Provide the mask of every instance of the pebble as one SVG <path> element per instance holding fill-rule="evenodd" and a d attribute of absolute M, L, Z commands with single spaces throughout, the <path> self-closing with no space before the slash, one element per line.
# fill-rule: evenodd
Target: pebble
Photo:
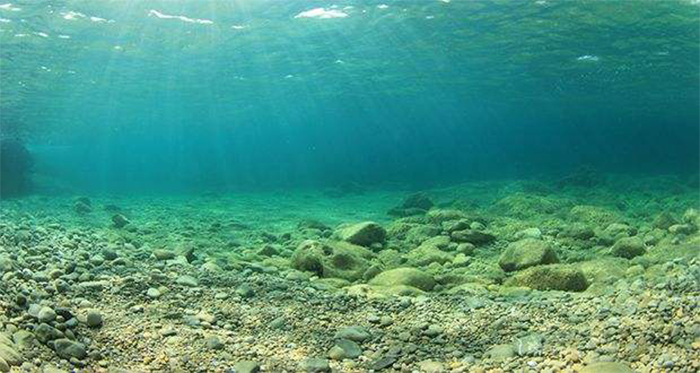
<path fill-rule="evenodd" d="M 93 327 L 93 328 L 102 326 L 103 322 L 103 318 L 100 312 L 99 312 L 95 310 L 92 310 L 87 313 L 86 318 L 86 325 L 89 327 Z"/>

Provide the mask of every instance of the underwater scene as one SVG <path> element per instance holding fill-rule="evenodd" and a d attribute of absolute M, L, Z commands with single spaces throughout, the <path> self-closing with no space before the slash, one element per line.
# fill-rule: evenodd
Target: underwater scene
<path fill-rule="evenodd" d="M 0 373 L 293 373 L 443 373 L 492 372 L 644 373 L 700 371 L 700 0 L 0 0 Z"/>

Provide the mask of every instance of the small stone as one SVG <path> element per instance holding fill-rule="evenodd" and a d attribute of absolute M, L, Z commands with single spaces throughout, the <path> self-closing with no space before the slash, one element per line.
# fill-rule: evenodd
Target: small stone
<path fill-rule="evenodd" d="M 255 293 L 253 289 L 250 285 L 245 284 L 241 284 L 236 290 L 236 294 L 243 298 L 248 298 L 252 297 Z"/>
<path fill-rule="evenodd" d="M 88 356 L 84 344 L 73 341 L 63 338 L 65 339 L 57 339 L 54 343 L 54 347 L 57 354 L 58 355 L 63 358 L 68 359 L 74 358 L 79 359 L 83 359 Z"/>
<path fill-rule="evenodd" d="M 250 361 L 241 361 L 234 364 L 234 369 L 236 373 L 256 373 L 260 372 L 261 367 L 259 366 L 261 365 L 256 362 Z"/>
<path fill-rule="evenodd" d="M 160 330 L 160 334 L 164 337 L 176 336 L 177 332 L 174 328 L 170 327 L 165 327 Z"/>
<path fill-rule="evenodd" d="M 207 348 L 215 350 L 219 350 L 223 348 L 225 345 L 221 342 L 217 336 L 210 336 L 205 339 L 205 341 Z"/>
<path fill-rule="evenodd" d="M 490 348 L 485 354 L 488 357 L 494 360 L 504 360 L 510 358 L 515 357 L 516 353 L 512 345 L 510 344 L 500 344 L 502 345 L 497 345 Z"/>
<path fill-rule="evenodd" d="M 340 339 L 336 341 L 335 346 L 339 348 L 343 351 L 343 358 L 347 358 L 352 359 L 359 357 L 362 353 L 360 346 L 355 342 L 351 340 L 347 339 Z"/>
<path fill-rule="evenodd" d="M 175 253 L 171 251 L 160 249 L 153 251 L 153 256 L 158 260 L 170 260 L 175 258 Z"/>
<path fill-rule="evenodd" d="M 130 222 L 124 215 L 120 214 L 114 214 L 111 219 L 113 223 L 113 225 L 117 228 L 122 228 L 129 224 L 130 224 Z"/>
<path fill-rule="evenodd" d="M 92 310 L 87 313 L 86 320 L 86 325 L 89 327 L 93 327 L 93 328 L 102 326 L 103 322 L 103 319 L 102 314 L 95 310 Z"/>
<path fill-rule="evenodd" d="M 632 373 L 634 372 L 631 368 L 624 364 L 616 362 L 599 362 L 587 366 L 580 370 L 580 373 Z"/>
<path fill-rule="evenodd" d="M 443 333 L 443 328 L 438 325 L 431 325 L 425 330 L 424 334 L 429 337 L 436 337 Z"/>
<path fill-rule="evenodd" d="M 300 367 L 302 371 L 309 373 L 324 373 L 331 372 L 331 369 L 328 360 L 319 358 L 308 358 L 302 362 Z"/>
<path fill-rule="evenodd" d="M 38 321 L 44 323 L 49 323 L 55 320 L 56 318 L 56 314 L 55 312 L 52 308 L 44 306 L 46 307 L 42 307 L 37 316 Z"/>
<path fill-rule="evenodd" d="M 371 337 L 370 336 L 369 332 L 363 328 L 359 326 L 351 326 L 343 329 L 339 331 L 335 334 L 335 339 L 345 339 L 350 340 L 356 342 L 361 342 Z"/>
<path fill-rule="evenodd" d="M 418 362 L 419 369 L 420 367 L 421 372 L 428 373 L 441 373 L 445 372 L 445 369 L 442 363 L 435 361 L 430 360 L 426 360 L 419 363 Z"/>
<path fill-rule="evenodd" d="M 183 286 L 190 287 L 196 287 L 199 285 L 197 279 L 191 276 L 187 275 L 182 275 L 176 279 L 176 283 Z"/>
<path fill-rule="evenodd" d="M 150 298 L 151 298 L 155 299 L 160 297 L 161 296 L 161 292 L 158 289 L 154 288 L 149 288 L 147 291 L 146 295 Z"/>

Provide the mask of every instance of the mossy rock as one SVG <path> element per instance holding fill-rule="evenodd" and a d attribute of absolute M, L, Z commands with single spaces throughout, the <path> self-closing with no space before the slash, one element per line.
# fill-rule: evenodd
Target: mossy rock
<path fill-rule="evenodd" d="M 341 227 L 335 233 L 339 239 L 353 244 L 367 247 L 376 244 L 383 244 L 385 241 L 387 233 L 385 229 L 375 222 L 368 221 Z"/>
<path fill-rule="evenodd" d="M 333 241 L 322 243 L 318 241 L 310 240 L 306 240 L 301 243 L 292 256 L 291 261 L 292 267 L 297 270 L 312 272 L 324 278 L 338 278 L 350 281 L 356 281 L 362 278 L 364 273 L 371 265 L 371 261 L 375 256 L 372 252 L 362 247 L 345 242 Z"/>
<path fill-rule="evenodd" d="M 467 218 L 466 214 L 460 210 L 448 209 L 434 209 L 429 211 L 427 215 L 430 219 L 432 221 L 439 224 L 446 221 L 465 219 Z"/>
<path fill-rule="evenodd" d="M 582 205 L 577 205 L 570 209 L 569 215 L 573 220 L 599 226 L 604 226 L 622 220 L 622 217 L 617 212 L 600 206 Z"/>
<path fill-rule="evenodd" d="M 538 290 L 582 291 L 586 290 L 589 284 L 583 273 L 580 269 L 567 265 L 555 264 L 532 267 L 518 273 L 513 277 L 507 281 L 506 286 L 524 286 Z"/>
<path fill-rule="evenodd" d="M 640 238 L 635 236 L 636 237 L 625 237 L 620 239 L 615 243 L 611 249 L 611 254 L 615 256 L 624 258 L 631 259 L 637 256 L 644 255 L 646 252 L 646 248 L 644 242 Z"/>
<path fill-rule="evenodd" d="M 511 243 L 501 255 L 499 261 L 499 265 L 504 271 L 508 272 L 520 270 L 542 264 L 553 264 L 559 261 L 555 251 L 549 244 L 542 240 L 531 238 L 526 238 L 521 240 Z"/>
<path fill-rule="evenodd" d="M 429 242 L 429 240 L 424 243 L 407 254 L 405 256 L 409 265 L 416 267 L 424 267 L 434 263 L 444 264 L 445 263 L 452 262 L 453 258 L 452 254 L 442 251 L 436 243 Z"/>
<path fill-rule="evenodd" d="M 409 286 L 420 289 L 425 291 L 429 291 L 433 289 L 435 285 L 435 281 L 432 276 L 422 271 L 415 268 L 403 267 L 382 272 L 373 278 L 369 283 L 370 285 L 390 287 L 395 286 Z"/>

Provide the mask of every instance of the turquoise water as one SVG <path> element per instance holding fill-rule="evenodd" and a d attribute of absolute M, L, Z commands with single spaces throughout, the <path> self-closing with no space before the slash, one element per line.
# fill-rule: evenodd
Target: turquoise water
<path fill-rule="evenodd" d="M 700 279 L 700 1 L 409 0 L 405 1 L 217 0 L 0 0 L 0 372 L 218 373 L 269 372 L 427 373 L 546 372 L 691 372 L 700 370 L 698 306 Z"/>
<path fill-rule="evenodd" d="M 466 180 L 565 174 L 585 165 L 605 172 L 694 174 L 699 166 L 699 8 L 697 1 L 253 1 L 237 1 L 16 1 L 0 4 L 1 114 L 3 136 L 21 136 L 33 153 L 39 188 L 66 188 L 76 191 L 171 191 L 199 189 L 330 186 L 349 181 L 363 183 L 399 182 L 419 185 Z"/>

